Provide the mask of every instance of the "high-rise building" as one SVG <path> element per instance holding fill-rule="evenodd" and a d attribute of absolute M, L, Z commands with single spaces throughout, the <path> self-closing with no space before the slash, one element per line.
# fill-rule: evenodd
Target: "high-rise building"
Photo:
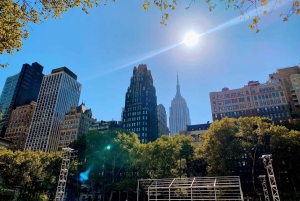
<path fill-rule="evenodd" d="M 71 108 L 69 112 L 65 114 L 62 122 L 60 132 L 60 136 L 57 150 L 59 151 L 63 148 L 68 146 L 68 145 L 79 137 L 89 132 L 89 127 L 97 120 L 93 118 L 91 109 L 87 109 L 84 103 L 82 103 L 82 104 L 78 106 L 76 105 L 72 107 Z"/>
<path fill-rule="evenodd" d="M 7 129 L 5 133 L 5 139 L 12 141 L 12 145 L 11 143 L 8 148 L 14 151 L 19 150 L 24 150 L 25 144 L 28 134 L 32 119 L 36 105 L 36 103 L 32 101 L 30 104 L 19 106 L 15 109 L 12 111 Z"/>
<path fill-rule="evenodd" d="M 125 106 L 123 112 L 123 128 L 129 131 L 136 132 L 141 142 L 141 143 L 145 143 L 156 140 L 158 137 L 157 112 L 157 103 L 156 90 L 153 84 L 153 80 L 150 69 L 148 71 L 146 64 L 140 64 L 137 69 L 135 66 L 133 70 L 133 75 L 130 81 L 130 85 L 127 90 L 125 100 Z"/>
<path fill-rule="evenodd" d="M 36 62 L 31 65 L 27 64 L 23 64 L 21 71 L 15 75 L 11 76 L 7 78 L 0 98 L 0 130 L 1 136 L 4 136 L 12 110 L 19 106 L 31 103 L 31 101 L 37 101 L 37 99 L 43 77 L 44 75 L 42 74 L 43 68 L 41 65 Z"/>
<path fill-rule="evenodd" d="M 210 100 L 213 120 L 219 120 L 226 116 L 230 117 L 237 118 L 241 116 L 246 116 L 250 117 L 253 116 L 266 117 L 270 118 L 275 122 L 281 122 L 285 120 L 290 120 L 290 113 L 286 96 L 281 82 L 277 82 L 271 83 L 261 84 L 257 81 L 249 81 L 248 84 L 241 88 L 237 89 L 230 90 L 225 87 L 219 92 L 210 92 Z"/>
<path fill-rule="evenodd" d="M 189 110 L 185 99 L 181 96 L 178 76 L 177 74 L 177 79 L 176 94 L 175 98 L 172 99 L 170 110 L 169 122 L 170 134 L 171 136 L 178 132 L 179 135 L 180 130 L 185 130 L 187 125 L 190 125 L 191 123 L 189 112 Z"/>
<path fill-rule="evenodd" d="M 281 83 L 288 102 L 289 104 L 289 108 L 291 112 L 292 118 L 295 119 L 300 118 L 300 104 L 299 106 L 300 98 L 300 69 L 300 63 L 299 66 L 277 69 L 276 73 L 270 74 L 269 77 L 268 82 L 271 83 L 275 83 L 279 82 Z"/>
<path fill-rule="evenodd" d="M 63 120 L 65 113 L 69 112 L 71 107 L 78 104 L 81 90 L 81 84 L 77 80 L 77 76 L 66 67 L 56 69 L 52 70 L 51 74 L 44 76 L 42 84 L 38 98 L 36 107 L 29 132 L 27 140 L 25 145 L 25 149 L 30 149 L 33 151 L 42 150 L 40 151 L 49 152 L 56 151 L 59 141 L 61 124 Z"/>
<path fill-rule="evenodd" d="M 167 126 L 167 117 L 165 108 L 162 104 L 158 104 L 160 105 L 157 105 L 157 111 L 158 127 L 158 137 L 161 137 L 163 135 L 168 135 L 169 137 L 169 132 L 170 132 L 168 127 Z"/>

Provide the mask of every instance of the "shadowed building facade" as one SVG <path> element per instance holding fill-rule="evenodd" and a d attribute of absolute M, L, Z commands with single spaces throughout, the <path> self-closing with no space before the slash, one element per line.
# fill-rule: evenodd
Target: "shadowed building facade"
<path fill-rule="evenodd" d="M 158 137 L 157 111 L 157 103 L 156 90 L 153 84 L 153 79 L 150 71 L 145 64 L 140 64 L 137 69 L 135 66 L 133 70 L 133 75 L 130 81 L 130 85 L 127 90 L 125 100 L 125 106 L 123 112 L 123 128 L 129 131 L 135 132 L 140 140 L 141 143 L 146 143 L 151 141 L 155 141 Z"/>
<path fill-rule="evenodd" d="M 57 150 L 58 143 L 60 135 L 60 130 L 64 115 L 69 112 L 71 107 L 78 104 L 81 90 L 81 84 L 77 80 L 77 76 L 66 67 L 56 69 L 52 70 L 51 74 L 44 76 L 42 84 L 38 98 L 36 107 L 29 132 L 27 140 L 25 145 L 25 149 L 31 149 L 32 151 L 36 151 L 40 150 L 46 152 L 52 152 Z"/>
<path fill-rule="evenodd" d="M 19 106 L 32 103 L 30 101 L 37 101 L 37 99 L 41 85 L 43 77 L 42 70 L 43 72 L 43 66 L 42 66 L 36 62 L 31 65 L 27 64 L 23 64 L 20 72 L 15 75 L 11 76 L 7 78 L 0 98 L 0 132 L 1 136 L 4 136 L 9 120 L 12 110 Z"/>
<path fill-rule="evenodd" d="M 165 108 L 162 104 L 158 104 L 160 105 L 157 105 L 157 111 L 158 127 L 158 136 L 161 137 L 163 135 L 168 135 L 169 137 L 169 132 L 170 132 L 168 127 L 167 126 L 167 117 Z"/>
<path fill-rule="evenodd" d="M 176 95 L 174 99 L 173 99 L 171 103 L 169 120 L 170 136 L 180 132 L 181 130 L 185 130 L 187 125 L 190 125 L 191 123 L 189 112 L 186 101 L 181 95 L 179 81 L 178 76 L 177 74 L 177 78 Z"/>

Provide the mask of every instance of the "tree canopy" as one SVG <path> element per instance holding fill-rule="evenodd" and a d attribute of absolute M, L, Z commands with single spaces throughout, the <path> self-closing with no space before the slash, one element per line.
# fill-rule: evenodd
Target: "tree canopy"
<path fill-rule="evenodd" d="M 59 18 L 70 9 L 80 7 L 87 15 L 89 7 L 90 8 L 99 6 L 99 3 L 106 5 L 109 0 L 42 0 L 0 0 L 0 55 L 7 53 L 13 55 L 15 51 L 21 51 L 23 41 L 29 37 L 29 27 L 33 24 L 39 23 L 50 18 Z M 261 19 L 262 15 L 271 14 L 277 7 L 287 2 L 280 0 L 229 0 L 224 2 L 217 0 L 206 0 L 209 10 L 212 11 L 218 4 L 225 5 L 226 10 L 232 9 L 236 10 L 240 10 L 240 15 L 246 18 L 251 17 L 253 20 L 249 27 L 259 33 L 258 23 Z M 163 25 L 167 25 L 166 21 L 169 19 L 170 11 L 174 10 L 177 6 L 177 0 L 145 0 L 141 2 L 142 8 L 146 11 L 150 9 L 151 4 L 156 8 L 160 10 L 162 14 L 160 23 Z M 286 13 L 281 14 L 283 21 L 287 21 L 295 13 L 300 14 L 299 0 L 292 0 Z M 195 0 L 190 0 L 186 2 L 188 8 L 197 1 Z M 255 14 L 248 14 L 251 9 L 256 10 Z M 0 64 L 0 67 L 5 67 L 9 64 Z M 110 1 L 114 2 L 117 0 L 112 0 Z"/>

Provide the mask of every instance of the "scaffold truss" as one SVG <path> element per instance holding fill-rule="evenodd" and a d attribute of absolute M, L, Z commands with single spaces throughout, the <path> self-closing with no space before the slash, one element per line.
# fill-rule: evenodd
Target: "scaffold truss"
<path fill-rule="evenodd" d="M 267 187 L 266 181 L 265 177 L 267 176 L 265 175 L 259 175 L 258 179 L 259 177 L 260 180 L 263 188 L 264 198 L 265 196 L 265 201 L 270 201 L 270 200 Z"/>
<path fill-rule="evenodd" d="M 221 201 L 243 201 L 243 195 L 241 187 L 240 180 L 238 176 L 224 176 L 220 177 L 205 177 L 183 178 L 154 179 L 142 179 L 138 181 L 137 196 L 137 201 L 139 201 L 139 196 L 140 192 L 144 191 L 148 197 L 148 201 L 175 201 L 179 200 L 192 201 L 216 200 Z"/>
<path fill-rule="evenodd" d="M 58 182 L 56 194 L 55 201 L 64 201 L 65 197 L 66 189 L 66 185 L 68 174 L 69 167 L 71 159 L 74 159 L 72 158 L 76 157 L 76 153 L 73 149 L 69 148 L 63 148 L 62 151 L 62 161 L 60 173 L 58 180 Z"/>
<path fill-rule="evenodd" d="M 261 159 L 263 160 L 264 166 L 267 171 L 270 185 L 271 190 L 273 198 L 273 201 L 280 201 L 279 193 L 278 191 L 275 177 L 272 165 L 272 161 L 271 156 L 273 155 L 262 155 Z"/>

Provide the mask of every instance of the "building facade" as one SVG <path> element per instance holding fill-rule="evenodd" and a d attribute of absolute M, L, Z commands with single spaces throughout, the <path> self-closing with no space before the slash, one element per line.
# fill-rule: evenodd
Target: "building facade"
<path fill-rule="evenodd" d="M 21 71 L 17 74 L 7 78 L 0 98 L 0 130 L 1 136 L 4 136 L 12 110 L 19 106 L 32 103 L 30 101 L 37 101 L 37 99 L 41 85 L 43 77 L 42 70 L 43 72 L 43 66 L 42 66 L 36 62 L 31 65 L 27 64 L 23 64 Z"/>
<path fill-rule="evenodd" d="M 181 130 L 180 133 L 181 134 L 186 135 L 184 136 L 189 136 L 193 137 L 193 143 L 196 145 L 202 145 L 203 143 L 203 139 L 202 141 L 201 136 L 203 136 L 209 128 L 210 127 L 210 123 L 208 122 L 205 124 L 187 125 L 185 130 Z"/>
<path fill-rule="evenodd" d="M 121 129 L 122 127 L 122 122 L 120 121 L 110 120 L 112 121 L 104 121 L 102 120 L 98 122 L 94 122 L 89 128 L 90 131 L 96 130 L 97 131 L 106 131 L 116 129 Z"/>
<path fill-rule="evenodd" d="M 59 141 L 57 150 L 59 151 L 63 149 L 62 148 L 66 147 L 75 140 L 79 137 L 89 132 L 89 127 L 97 120 L 93 118 L 91 109 L 87 109 L 84 103 L 80 104 L 82 105 L 76 106 L 76 105 L 72 107 L 71 108 L 69 112 L 65 114 L 61 125 Z"/>
<path fill-rule="evenodd" d="M 185 130 L 187 125 L 190 125 L 191 123 L 189 112 L 189 109 L 187 105 L 186 101 L 181 95 L 179 81 L 178 76 L 177 74 L 177 79 L 176 94 L 175 98 L 172 100 L 170 109 L 169 122 L 170 134 L 171 136 L 178 132 L 179 135 L 180 130 Z"/>
<path fill-rule="evenodd" d="M 299 86 L 300 82 L 299 76 L 300 78 L 300 63 L 299 66 L 277 69 L 276 73 L 270 74 L 269 77 L 268 82 L 271 83 L 275 83 L 279 82 L 281 83 L 287 99 L 291 113 L 293 119 L 297 119 L 300 118 L 300 108 L 299 104 L 300 94 L 300 90 Z"/>
<path fill-rule="evenodd" d="M 161 137 L 163 135 L 168 135 L 169 137 L 169 132 L 170 132 L 168 127 L 167 126 L 167 116 L 165 108 L 162 104 L 158 104 L 160 105 L 157 105 L 157 111 L 158 127 L 158 137 Z"/>
<path fill-rule="evenodd" d="M 235 118 L 248 116 L 249 117 L 253 116 L 266 117 L 271 118 L 275 122 L 281 122 L 286 120 L 290 121 L 291 117 L 289 108 L 286 96 L 281 82 L 277 82 L 271 83 L 261 84 L 257 81 L 249 81 L 247 85 L 242 88 L 230 90 L 225 87 L 219 92 L 210 92 L 210 100 L 213 120 L 219 120 L 226 116 Z"/>
<path fill-rule="evenodd" d="M 130 85 L 127 90 L 125 98 L 125 106 L 123 112 L 123 128 L 129 131 L 135 132 L 140 140 L 141 143 L 145 143 L 156 140 L 158 137 L 157 111 L 157 103 L 156 90 L 153 84 L 153 79 L 150 71 L 145 64 L 140 64 L 137 69 L 135 66 L 133 70 L 133 75 L 130 81 Z"/>
<path fill-rule="evenodd" d="M 60 130 L 64 115 L 69 112 L 71 107 L 78 104 L 79 99 L 81 90 L 81 84 L 77 80 L 77 76 L 66 67 L 56 69 L 52 70 L 51 74 L 44 76 L 42 84 L 38 98 L 36 107 L 29 132 L 27 140 L 25 145 L 25 149 L 31 149 L 32 151 L 36 151 L 40 150 L 46 152 L 52 152 L 57 150 L 60 134 Z"/>
<path fill-rule="evenodd" d="M 36 103 L 32 101 L 30 104 L 19 106 L 11 112 L 9 123 L 5 133 L 5 139 L 12 141 L 12 144 L 10 144 L 9 149 L 14 150 L 12 151 L 20 150 L 24 150 L 25 144 L 28 134 L 32 119 L 36 105 Z"/>

